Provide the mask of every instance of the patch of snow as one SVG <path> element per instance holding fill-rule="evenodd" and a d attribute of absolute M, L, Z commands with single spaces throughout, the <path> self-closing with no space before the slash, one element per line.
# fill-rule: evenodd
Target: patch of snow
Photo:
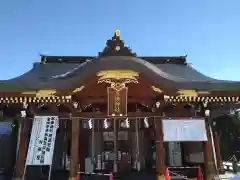
<path fill-rule="evenodd" d="M 64 73 L 57 75 L 52 76 L 48 79 L 52 79 L 50 80 L 54 79 L 58 79 L 65 78 L 70 75 L 74 73 L 79 69 L 88 63 L 95 59 L 96 58 L 92 59 L 87 59 L 87 60 L 76 67 Z"/>
<path fill-rule="evenodd" d="M 215 178 L 215 180 L 240 180 L 240 174 L 238 174 L 240 173 L 236 174 L 229 172 L 224 173 L 226 174 L 222 174 Z"/>

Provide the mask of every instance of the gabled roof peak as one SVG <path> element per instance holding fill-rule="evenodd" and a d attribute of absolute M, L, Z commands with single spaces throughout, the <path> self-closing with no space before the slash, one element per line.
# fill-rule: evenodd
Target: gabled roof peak
<path fill-rule="evenodd" d="M 82 63 L 89 59 L 90 59 L 113 56 L 132 57 L 137 57 L 141 59 L 143 59 L 151 63 L 156 64 L 170 64 L 187 65 L 187 55 L 183 56 L 137 56 L 137 54 L 132 52 L 131 48 L 127 47 L 124 42 L 120 37 L 120 32 L 119 30 L 115 30 L 113 37 L 108 40 L 107 39 L 106 45 L 102 52 L 99 52 L 97 57 L 95 56 L 53 56 L 41 55 L 41 63 Z"/>
<path fill-rule="evenodd" d="M 115 30 L 114 34 L 112 38 L 108 40 L 107 41 L 106 45 L 102 52 L 99 52 L 99 57 L 106 56 L 130 56 L 135 57 L 137 56 L 135 52 L 134 54 L 131 49 L 125 45 L 124 41 L 120 39 L 120 32 L 119 30 Z"/>
<path fill-rule="evenodd" d="M 99 57 L 93 56 L 53 56 L 41 55 L 41 62 L 42 64 L 49 63 L 82 63 L 88 60 L 90 60 Z M 171 64 L 186 65 L 188 64 L 185 56 L 137 56 L 137 57 L 153 64 Z M 108 57 L 106 56 L 101 56 L 104 57 Z M 99 58 L 101 58 L 100 56 Z"/>

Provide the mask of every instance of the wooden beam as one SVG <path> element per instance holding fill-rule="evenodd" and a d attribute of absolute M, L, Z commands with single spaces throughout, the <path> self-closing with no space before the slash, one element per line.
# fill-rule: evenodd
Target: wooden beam
<path fill-rule="evenodd" d="M 78 172 L 80 168 L 79 161 L 79 157 L 80 151 L 79 153 L 80 137 L 80 120 L 77 118 L 71 118 L 72 127 L 71 144 L 71 151 L 70 168 L 70 175 L 69 180 L 75 180 L 77 173 Z"/>
<path fill-rule="evenodd" d="M 206 121 L 206 129 L 208 140 L 209 141 L 204 142 L 204 162 L 206 169 L 206 180 L 212 180 L 216 173 L 216 169 L 214 159 L 213 150 L 213 146 L 211 137 L 210 128 L 210 123 L 209 125 Z"/>
<path fill-rule="evenodd" d="M 33 120 L 25 118 L 24 120 L 22 117 L 21 122 L 21 129 L 20 138 L 19 151 L 17 155 L 16 165 L 16 169 L 15 174 L 16 179 L 20 179 L 22 178 L 24 179 L 23 175 L 24 173 L 25 164 L 27 156 L 28 147 L 29 137 L 29 132 L 31 128 L 31 121 Z"/>
<path fill-rule="evenodd" d="M 221 155 L 220 142 L 220 138 L 217 132 L 215 132 L 214 137 L 215 146 L 217 159 L 217 166 L 219 173 L 223 173 L 224 171 L 224 169 Z"/>
<path fill-rule="evenodd" d="M 163 141 L 163 134 L 162 123 L 162 119 L 160 118 L 156 118 L 155 120 L 156 130 L 155 128 L 156 136 L 156 166 L 157 176 L 157 180 L 164 180 L 165 178 L 165 171 L 166 167 L 165 160 L 165 151 Z"/>

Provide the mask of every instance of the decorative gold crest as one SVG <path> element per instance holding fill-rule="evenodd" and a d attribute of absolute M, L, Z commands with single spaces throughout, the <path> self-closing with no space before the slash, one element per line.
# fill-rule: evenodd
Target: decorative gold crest
<path fill-rule="evenodd" d="M 97 74 L 99 78 L 98 83 L 106 83 L 111 85 L 111 87 L 108 87 L 108 115 L 117 116 L 126 116 L 127 114 L 127 97 L 128 89 L 125 84 L 134 83 L 138 83 L 138 79 L 139 75 L 137 72 L 130 70 L 109 70 L 107 71 L 102 71 Z"/>
<path fill-rule="evenodd" d="M 116 90 L 120 90 L 125 87 L 126 84 L 133 83 L 138 83 L 138 79 L 139 75 L 137 72 L 130 70 L 110 70 L 106 71 L 100 71 L 97 75 L 99 78 L 98 83 L 102 83 L 104 82 L 110 84 L 112 88 L 115 88 Z"/>
<path fill-rule="evenodd" d="M 198 93 L 194 90 L 180 90 L 177 92 L 181 95 L 179 96 L 189 96 L 194 97 L 198 96 Z"/>
<path fill-rule="evenodd" d="M 24 92 L 21 94 L 28 95 L 35 95 L 37 97 L 45 97 L 54 96 L 56 94 L 56 90 L 54 89 L 50 89 L 48 90 L 44 90 L 32 91 Z"/>
<path fill-rule="evenodd" d="M 164 92 L 159 88 L 155 86 L 151 86 L 153 90 L 154 91 L 160 93 Z"/>
<path fill-rule="evenodd" d="M 75 89 L 71 92 L 76 93 L 81 91 L 86 87 L 83 86 L 80 87 Z"/>

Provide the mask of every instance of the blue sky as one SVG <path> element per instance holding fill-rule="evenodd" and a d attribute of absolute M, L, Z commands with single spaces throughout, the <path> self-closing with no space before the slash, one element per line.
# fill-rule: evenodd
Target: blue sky
<path fill-rule="evenodd" d="M 33 62 L 40 61 L 39 54 L 54 55 L 95 55 L 102 50 L 105 44 L 106 40 L 112 36 L 115 29 L 121 29 L 121 37 L 138 55 L 153 56 L 171 56 L 188 54 L 188 61 L 193 64 L 195 68 L 205 74 L 216 78 L 234 80 L 240 80 L 240 13 L 239 9 L 240 5 L 240 0 L 140 0 L 67 0 L 43 0 L 39 1 L 27 0 L 0 0 L 0 66 L 1 68 L 0 79 L 8 79 L 19 75 L 31 69 Z"/>

